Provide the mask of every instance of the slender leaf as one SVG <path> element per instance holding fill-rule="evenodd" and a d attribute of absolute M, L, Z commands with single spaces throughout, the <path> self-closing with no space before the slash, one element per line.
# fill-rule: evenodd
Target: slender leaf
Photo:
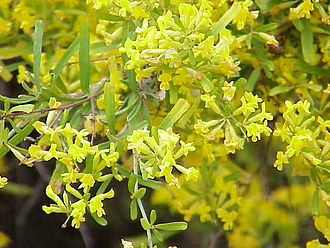
<path fill-rule="evenodd" d="M 318 215 L 319 213 L 319 190 L 320 189 L 316 188 L 313 194 L 312 199 L 311 211 L 313 215 Z"/>
<path fill-rule="evenodd" d="M 130 216 L 131 220 L 136 220 L 137 218 L 137 200 L 135 199 L 133 199 L 130 204 Z"/>
<path fill-rule="evenodd" d="M 169 127 L 172 127 L 175 123 L 177 121 L 182 117 L 185 112 L 189 109 L 190 105 L 185 99 L 181 98 L 177 101 L 177 102 L 172 109 L 164 119 L 160 125 L 159 128 L 165 129 Z"/>
<path fill-rule="evenodd" d="M 105 109 L 107 124 L 109 126 L 109 130 L 112 135 L 115 135 L 116 131 L 115 130 L 115 91 L 114 84 L 111 82 L 106 82 L 104 88 L 104 95 Z"/>
<path fill-rule="evenodd" d="M 173 231 L 186 230 L 188 225 L 187 224 L 186 222 L 170 222 L 172 223 L 167 223 L 159 224 L 155 225 L 155 228 L 160 230 Z"/>
<path fill-rule="evenodd" d="M 254 87 L 258 80 L 261 72 L 261 68 L 259 67 L 258 67 L 254 69 L 251 74 L 246 83 L 244 87 L 246 91 L 253 91 Z"/>
<path fill-rule="evenodd" d="M 79 43 L 79 38 L 76 38 L 71 44 L 66 51 L 59 61 L 55 68 L 53 72 L 53 77 L 51 80 L 51 86 L 52 88 L 55 86 L 57 79 L 64 68 L 68 62 L 71 57 L 73 56 L 74 52 L 78 49 Z"/>
<path fill-rule="evenodd" d="M 225 28 L 237 15 L 240 12 L 241 8 L 240 4 L 236 2 L 231 6 L 231 7 L 220 19 L 216 24 L 211 34 L 214 36 L 215 36 L 221 32 L 221 30 Z"/>
<path fill-rule="evenodd" d="M 281 86 L 277 86 L 271 89 L 269 93 L 270 96 L 274 96 L 280 94 L 286 93 L 293 89 L 293 86 L 287 86 L 279 85 Z"/>
<path fill-rule="evenodd" d="M 44 32 L 43 24 L 42 20 L 36 20 L 35 27 L 35 39 L 33 45 L 33 51 L 34 59 L 33 70 L 35 82 L 37 89 L 39 90 L 41 86 L 40 85 L 40 74 L 41 58 L 42 48 L 43 30 Z"/>
<path fill-rule="evenodd" d="M 89 24 L 86 20 L 82 25 L 80 37 L 79 59 L 80 72 L 80 76 L 81 88 L 85 93 L 89 93 L 90 75 L 90 70 L 91 72 L 90 63 L 90 59 L 89 50 L 90 39 Z"/>

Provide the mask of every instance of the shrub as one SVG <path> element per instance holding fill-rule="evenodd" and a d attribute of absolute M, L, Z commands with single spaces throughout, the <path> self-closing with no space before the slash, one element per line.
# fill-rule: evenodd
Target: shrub
<path fill-rule="evenodd" d="M 316 229 L 329 241 L 330 158 L 329 81 L 329 26 L 330 22 L 328 1 L 307 0 L 295 1 L 209 0 L 187 1 L 181 0 L 115 1 L 93 0 L 20 1 L 2 0 L 0 4 L 0 64 L 2 81 L 19 84 L 25 92 L 13 98 L 0 95 L 4 107 L 0 111 L 0 157 L 11 151 L 20 162 L 31 167 L 42 161 L 56 164 L 45 193 L 53 202 L 41 208 L 47 213 L 61 213 L 67 216 L 62 227 L 69 225 L 78 229 L 88 214 L 100 225 L 107 225 L 108 216 L 103 206 L 118 200 L 114 181 L 128 185 L 130 204 L 128 212 L 132 220 L 140 219 L 141 226 L 148 234 L 145 243 L 134 243 L 135 247 L 151 247 L 164 245 L 164 231 L 181 231 L 187 228 L 187 221 L 193 233 L 209 238 L 200 247 L 215 247 L 220 236 L 232 247 L 297 247 L 303 245 L 309 248 L 328 247 L 310 234 L 307 241 L 302 225 L 313 216 Z M 158 223 L 156 210 L 146 210 L 146 191 L 152 191 L 151 206 L 166 205 L 174 212 L 180 213 L 185 221 Z M 3 175 L 0 179 L 0 187 L 9 188 L 12 181 Z M 133 247 L 133 242 L 122 240 L 124 248 Z M 27 138 L 30 142 L 28 148 L 18 145 Z M 212 230 L 213 236 L 205 235 L 205 230 Z"/>

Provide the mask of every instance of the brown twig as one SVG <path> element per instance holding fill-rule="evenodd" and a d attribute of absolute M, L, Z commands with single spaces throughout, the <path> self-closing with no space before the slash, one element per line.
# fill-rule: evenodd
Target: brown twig
<path fill-rule="evenodd" d="M 54 111 L 63 110 L 74 107 L 89 101 L 94 98 L 97 97 L 103 93 L 103 91 L 101 91 L 94 95 L 76 102 L 69 104 L 62 104 L 61 106 L 52 108 L 47 108 L 35 110 L 33 110 L 30 112 L 25 112 L 21 111 L 13 113 L 4 114 L 0 116 L 0 120 L 2 120 L 9 117 L 13 117 L 17 116 L 30 114 L 37 113 L 43 114 L 46 113 L 50 111 Z"/>

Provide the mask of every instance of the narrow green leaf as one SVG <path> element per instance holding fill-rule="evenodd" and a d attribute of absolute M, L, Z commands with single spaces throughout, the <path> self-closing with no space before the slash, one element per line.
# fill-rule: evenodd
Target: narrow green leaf
<path fill-rule="evenodd" d="M 220 19 L 216 24 L 211 34 L 214 36 L 215 36 L 220 33 L 222 29 L 226 27 L 237 15 L 240 12 L 241 8 L 240 4 L 236 2 L 231 6 L 231 7 Z"/>
<path fill-rule="evenodd" d="M 146 188 L 141 188 L 139 189 L 135 192 L 133 194 L 134 197 L 138 199 L 143 198 L 143 196 L 144 196 L 146 192 Z"/>
<path fill-rule="evenodd" d="M 132 173 L 129 177 L 128 184 L 128 189 L 131 194 L 133 194 L 134 193 L 134 189 L 137 179 L 136 175 Z"/>
<path fill-rule="evenodd" d="M 16 104 L 21 104 L 33 101 L 37 98 L 36 97 L 27 95 L 19 95 L 18 98 L 13 98 L 2 96 L 0 94 L 0 101 L 5 102 L 5 101 L 9 103 Z"/>
<path fill-rule="evenodd" d="M 59 194 L 61 191 L 61 187 L 63 182 L 62 179 L 63 178 L 61 175 L 66 172 L 67 172 L 67 168 L 66 165 L 59 161 L 56 161 L 55 169 L 54 170 L 50 179 L 49 184 L 52 188 L 55 194 Z"/>
<path fill-rule="evenodd" d="M 321 189 L 325 191 L 325 192 L 329 194 L 330 192 L 330 181 L 326 182 L 325 182 L 321 184 Z"/>
<path fill-rule="evenodd" d="M 185 222 L 170 222 L 172 223 L 167 223 L 159 224 L 155 225 L 155 228 L 161 230 L 171 231 L 175 231 L 186 230 L 187 228 L 187 223 Z"/>
<path fill-rule="evenodd" d="M 286 93 L 293 89 L 293 86 L 287 86 L 279 85 L 281 86 L 277 86 L 271 89 L 269 93 L 270 96 L 274 96 L 280 94 Z"/>
<path fill-rule="evenodd" d="M 93 13 L 97 19 L 106 20 L 106 21 L 115 22 L 123 21 L 126 20 L 122 18 L 122 17 L 107 13 L 107 12 L 100 11 L 96 11 Z"/>
<path fill-rule="evenodd" d="M 107 224 L 107 220 L 102 217 L 97 216 L 96 212 L 92 213 L 91 214 L 91 215 L 96 222 L 100 225 L 102 226 L 106 226 Z"/>
<path fill-rule="evenodd" d="M 251 74 L 247 81 L 247 82 L 244 87 L 246 91 L 251 91 L 249 92 L 253 91 L 254 87 L 258 80 L 261 72 L 261 68 L 259 67 L 258 67 L 254 69 Z"/>
<path fill-rule="evenodd" d="M 314 75 L 330 78 L 330 70 L 326 69 L 319 68 L 321 67 L 319 66 L 312 66 L 306 63 L 299 61 L 300 62 L 296 63 L 295 67 L 298 71 L 308 73 Z"/>
<path fill-rule="evenodd" d="M 178 87 L 175 85 L 174 84 L 170 84 L 169 94 L 170 98 L 170 104 L 175 104 L 177 102 L 178 94 Z"/>
<path fill-rule="evenodd" d="M 322 90 L 322 86 L 317 84 L 302 84 L 299 86 L 310 89 L 316 92 L 320 92 Z"/>
<path fill-rule="evenodd" d="M 256 32 L 268 32 L 273 30 L 277 28 L 279 24 L 277 23 L 270 23 L 263 25 L 259 27 L 254 30 Z"/>
<path fill-rule="evenodd" d="M 130 112 L 127 117 L 127 121 L 130 122 L 132 120 L 137 116 L 142 105 L 142 101 L 139 101 L 133 108 Z"/>
<path fill-rule="evenodd" d="M 211 80 L 203 73 L 200 73 L 203 75 L 203 79 L 199 80 L 199 84 L 200 83 L 202 87 L 205 92 L 211 92 L 213 90 L 214 86 Z"/>
<path fill-rule="evenodd" d="M 51 88 L 53 88 L 55 86 L 57 79 L 64 68 L 68 62 L 71 57 L 73 56 L 74 52 L 78 49 L 79 43 L 79 38 L 76 38 L 71 44 L 66 51 L 59 61 L 55 68 L 53 72 L 53 76 L 51 80 Z"/>
<path fill-rule="evenodd" d="M 35 82 L 37 89 L 39 90 L 41 86 L 40 85 L 40 74 L 41 58 L 42 48 L 43 30 L 44 32 L 43 24 L 42 20 L 36 20 L 35 25 L 35 39 L 33 45 L 33 53 L 34 57 L 33 70 Z"/>
<path fill-rule="evenodd" d="M 115 130 L 115 93 L 114 84 L 110 82 L 106 82 L 104 88 L 104 95 L 105 111 L 107 123 L 109 127 L 109 130 L 112 135 L 115 135 L 116 131 Z"/>
<path fill-rule="evenodd" d="M 1 188 L 1 192 L 6 193 L 12 195 L 22 196 L 26 196 L 30 195 L 34 192 L 34 188 L 27 185 L 10 182 L 9 182 L 7 186 L 2 189 Z"/>
<path fill-rule="evenodd" d="M 79 60 L 81 88 L 83 92 L 87 93 L 89 92 L 90 76 L 90 70 L 91 72 L 90 63 L 89 49 L 90 39 L 89 25 L 88 21 L 87 21 L 82 24 L 82 26 L 80 36 Z"/>
<path fill-rule="evenodd" d="M 155 209 L 151 210 L 150 217 L 150 223 L 153 224 L 154 224 L 157 218 L 157 215 L 155 210 L 153 210 Z"/>
<path fill-rule="evenodd" d="M 165 129 L 169 127 L 172 127 L 175 123 L 177 121 L 182 117 L 185 112 L 189 109 L 190 105 L 186 99 L 180 98 L 177 102 L 172 109 L 164 119 L 160 125 L 159 128 Z"/>
<path fill-rule="evenodd" d="M 302 51 L 305 62 L 311 64 L 315 59 L 314 42 L 313 32 L 311 26 L 310 21 L 306 19 L 302 19 L 299 21 L 301 21 L 303 26 L 303 30 L 301 33 L 301 37 Z"/>
<path fill-rule="evenodd" d="M 19 105 L 15 106 L 9 110 L 9 113 L 16 112 L 24 112 L 29 113 L 33 110 L 35 105 L 33 104 L 21 104 L 23 105 Z"/>
<path fill-rule="evenodd" d="M 21 131 L 21 132 L 16 134 L 14 137 L 9 140 L 9 143 L 15 145 L 19 144 L 20 142 L 24 140 L 24 138 L 28 136 L 34 129 L 35 128 L 31 125 L 38 119 L 32 119 Z M 5 146 L 0 144 L 0 158 L 4 156 L 9 150 L 9 148 Z"/>
<path fill-rule="evenodd" d="M 105 181 L 101 184 L 96 194 L 96 195 L 104 193 L 106 190 L 106 189 L 110 183 L 113 177 L 112 175 L 111 177 L 110 177 Z"/>
<path fill-rule="evenodd" d="M 136 220 L 137 218 L 137 200 L 135 199 L 133 199 L 130 204 L 130 216 L 131 220 Z"/>
<path fill-rule="evenodd" d="M 155 230 L 152 230 L 157 239 L 161 242 L 163 242 L 164 238 L 160 232 L 158 230 L 154 229 Z"/>
<path fill-rule="evenodd" d="M 316 188 L 313 194 L 312 199 L 311 211 L 313 215 L 318 215 L 319 213 L 319 190 L 320 189 Z"/>
<path fill-rule="evenodd" d="M 195 101 L 188 111 L 186 112 L 178 122 L 178 126 L 182 128 L 184 128 L 186 124 L 193 114 L 194 114 L 198 107 L 200 102 L 200 97 L 196 97 Z"/>
<path fill-rule="evenodd" d="M 151 226 L 149 222 L 145 218 L 141 218 L 140 221 L 141 225 L 144 230 L 147 230 L 151 228 Z"/>

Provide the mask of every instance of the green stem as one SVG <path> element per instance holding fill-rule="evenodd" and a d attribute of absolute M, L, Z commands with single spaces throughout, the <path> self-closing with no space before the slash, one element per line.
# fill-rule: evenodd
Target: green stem
<path fill-rule="evenodd" d="M 135 175 L 138 175 L 138 166 L 139 160 L 138 162 L 137 154 L 135 150 L 133 150 L 133 170 Z M 142 216 L 144 219 L 148 220 L 148 218 L 145 210 L 141 199 L 137 198 L 136 201 L 137 199 L 138 206 Z M 152 237 L 150 229 L 147 229 L 146 231 L 147 235 L 148 243 L 149 248 L 153 248 Z M 139 189 L 138 186 L 138 179 L 135 184 L 134 192 L 135 190 L 135 192 Z"/>

